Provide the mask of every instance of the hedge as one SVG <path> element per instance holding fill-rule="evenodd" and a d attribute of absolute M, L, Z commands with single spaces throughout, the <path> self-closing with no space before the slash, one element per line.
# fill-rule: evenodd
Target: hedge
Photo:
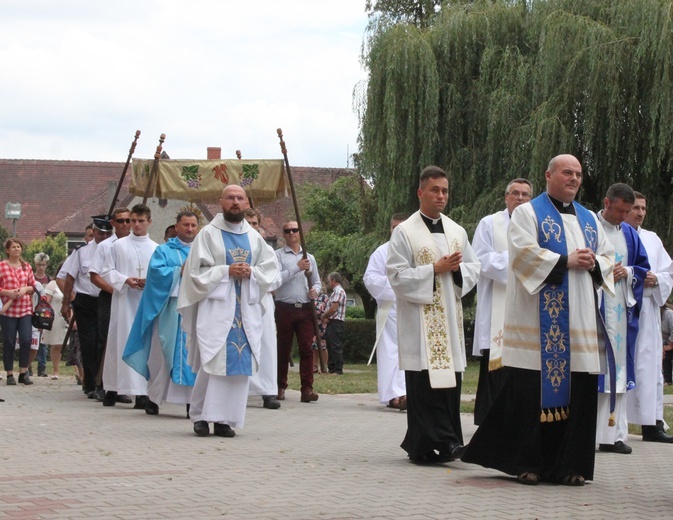
<path fill-rule="evenodd" d="M 347 363 L 367 363 L 376 339 L 376 322 L 372 319 L 351 319 L 347 318 L 345 321 L 343 343 L 343 349 L 344 361 Z M 464 324 L 465 344 L 466 355 L 471 358 L 474 329 L 474 320 L 466 320 Z"/>

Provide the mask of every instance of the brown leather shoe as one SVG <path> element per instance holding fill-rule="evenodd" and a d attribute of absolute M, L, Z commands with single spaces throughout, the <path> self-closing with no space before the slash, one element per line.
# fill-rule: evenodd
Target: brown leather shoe
<path fill-rule="evenodd" d="M 318 400 L 319 396 L 317 393 L 313 392 L 313 389 L 308 389 L 310 390 L 306 390 L 302 391 L 301 398 L 301 402 L 310 403 Z"/>
<path fill-rule="evenodd" d="M 276 398 L 279 401 L 285 400 L 285 389 L 278 388 L 278 394 Z"/>

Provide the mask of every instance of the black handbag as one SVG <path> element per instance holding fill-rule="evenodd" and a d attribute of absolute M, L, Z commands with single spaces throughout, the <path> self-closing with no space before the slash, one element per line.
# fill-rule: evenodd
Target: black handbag
<path fill-rule="evenodd" d="M 38 329 L 51 330 L 55 316 L 55 312 L 52 306 L 44 298 L 40 298 L 34 309 L 32 317 L 32 326 Z"/>

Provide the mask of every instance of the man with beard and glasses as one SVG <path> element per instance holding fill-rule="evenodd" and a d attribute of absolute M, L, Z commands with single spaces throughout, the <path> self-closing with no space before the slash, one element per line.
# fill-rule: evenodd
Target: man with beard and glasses
<path fill-rule="evenodd" d="M 244 218 L 247 200 L 244 189 L 236 185 L 225 187 L 220 200 L 223 212 L 219 214 L 197 235 L 185 264 L 178 299 L 178 311 L 182 316 L 184 329 L 188 336 L 189 364 L 197 374 L 191 398 L 190 418 L 196 435 L 205 437 L 210 433 L 209 422 L 214 422 L 214 434 L 223 437 L 235 437 L 232 427 L 243 428 L 247 401 L 250 376 L 258 370 L 259 363 L 264 309 L 259 303 L 278 274 L 274 253 L 259 233 L 252 228 Z"/>

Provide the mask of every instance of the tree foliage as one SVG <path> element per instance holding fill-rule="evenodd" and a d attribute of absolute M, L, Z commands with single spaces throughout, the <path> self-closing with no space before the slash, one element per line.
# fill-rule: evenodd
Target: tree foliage
<path fill-rule="evenodd" d="M 9 232 L 5 227 L 0 224 L 0 245 L 4 245 L 5 241 L 11 236 Z M 3 246 L 0 253 L 4 259 L 5 252 Z"/>
<path fill-rule="evenodd" d="M 441 10 L 442 0 L 366 0 L 365 5 L 365 11 L 369 14 L 370 20 L 382 19 L 391 24 L 403 22 L 408 22 L 421 27 L 426 27 L 430 22 L 430 20 Z"/>
<path fill-rule="evenodd" d="M 469 230 L 481 217 L 502 207 L 502 197 L 507 181 L 518 176 L 529 177 L 538 192 L 544 188 L 543 173 L 550 158 L 559 153 L 572 153 L 580 159 L 585 173 L 579 200 L 597 210 L 608 187 L 615 182 L 626 182 L 647 195 L 649 211 L 646 226 L 657 231 L 668 246 L 673 238 L 673 214 L 667 208 L 673 192 L 673 0 L 641 0 L 637 2 L 594 0 L 480 0 L 473 2 L 447 2 L 425 28 L 408 17 L 392 25 L 381 25 L 370 35 L 363 60 L 369 72 L 364 110 L 361 115 L 361 169 L 376 187 L 378 211 L 377 226 L 383 231 L 389 211 L 412 211 L 418 208 L 416 191 L 419 171 L 429 163 L 445 168 L 451 179 L 451 199 L 447 210 Z"/>
<path fill-rule="evenodd" d="M 306 184 L 300 187 L 300 197 L 303 202 L 303 217 L 314 223 L 306 238 L 307 248 L 316 258 L 322 280 L 332 271 L 339 271 L 361 298 L 368 317 L 373 317 L 375 303 L 364 286 L 362 279 L 369 256 L 382 241 L 381 237 L 372 232 L 373 226 L 373 205 L 372 190 L 360 176 L 340 177 L 327 189 L 315 184 Z"/>

